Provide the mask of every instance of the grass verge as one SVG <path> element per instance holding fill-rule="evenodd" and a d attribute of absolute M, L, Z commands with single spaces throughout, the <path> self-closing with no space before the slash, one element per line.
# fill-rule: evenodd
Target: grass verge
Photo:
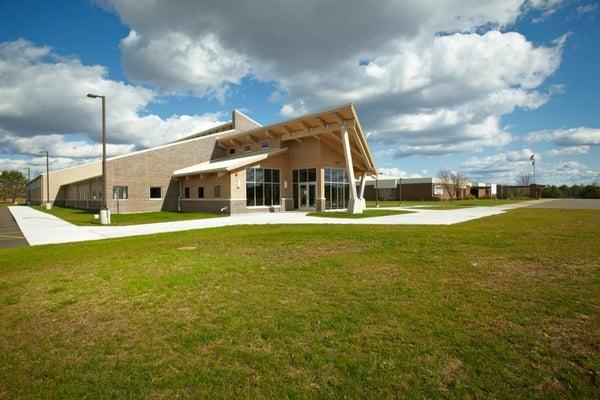
<path fill-rule="evenodd" d="M 600 277 L 600 212 L 583 210 L 519 209 L 500 215 L 451 226 L 296 225 L 240 226 L 90 242 L 0 250 L 0 397 L 25 399 L 142 398 L 541 398 L 600 398 Z"/>
<path fill-rule="evenodd" d="M 351 214 L 345 211 L 313 212 L 307 214 L 308 216 L 330 218 L 358 219 L 384 216 L 402 214 L 407 214 L 412 213 L 411 211 L 397 210 L 388 210 L 370 209 L 366 209 L 360 214 Z"/>
<path fill-rule="evenodd" d="M 221 214 L 194 212 L 177 212 L 162 211 L 155 212 L 128 214 L 111 214 L 111 225 L 129 225 L 176 221 L 198 219 L 213 218 L 223 216 L 226 214 Z M 93 216 L 100 212 L 98 211 L 63 207 L 54 206 L 49 210 L 42 206 L 34 206 L 35 209 L 51 214 L 75 225 L 100 225 L 100 221 Z"/>

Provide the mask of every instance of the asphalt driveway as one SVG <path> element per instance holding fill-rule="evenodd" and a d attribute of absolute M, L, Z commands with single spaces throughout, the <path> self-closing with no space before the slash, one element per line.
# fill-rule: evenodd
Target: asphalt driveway
<path fill-rule="evenodd" d="M 575 209 L 600 209 L 600 199 L 544 199 L 537 202 L 529 202 L 528 207 L 533 208 L 552 208 Z"/>
<path fill-rule="evenodd" d="M 0 206 L 0 248 L 21 247 L 28 246 L 28 244 L 8 208 L 9 207 Z"/>

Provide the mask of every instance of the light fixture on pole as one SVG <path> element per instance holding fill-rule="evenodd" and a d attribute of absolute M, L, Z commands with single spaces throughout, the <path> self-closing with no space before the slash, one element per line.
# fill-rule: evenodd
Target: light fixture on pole
<path fill-rule="evenodd" d="M 51 209 L 50 196 L 49 174 L 49 153 L 47 150 L 43 150 L 38 152 L 43 155 L 45 152 L 46 158 L 46 192 L 47 196 L 46 209 Z M 43 192 L 42 195 L 43 197 Z"/>
<path fill-rule="evenodd" d="M 110 212 L 108 208 L 107 196 L 108 196 L 107 182 L 106 171 L 106 97 L 102 95 L 99 95 L 88 93 L 86 97 L 95 99 L 100 98 L 102 102 L 102 175 L 103 185 L 102 208 L 100 211 L 100 216 L 101 224 L 110 224 Z"/>
<path fill-rule="evenodd" d="M 536 182 L 535 162 L 535 153 L 531 155 L 529 161 L 530 159 L 533 170 L 533 184 L 537 183 Z"/>

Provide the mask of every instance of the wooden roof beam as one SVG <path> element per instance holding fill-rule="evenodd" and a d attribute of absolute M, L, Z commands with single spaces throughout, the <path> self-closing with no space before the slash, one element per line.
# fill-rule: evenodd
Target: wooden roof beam
<path fill-rule="evenodd" d="M 254 136 L 250 134 L 248 135 L 246 135 L 246 139 L 253 143 L 253 144 L 257 144 L 258 143 L 258 139 Z"/>
<path fill-rule="evenodd" d="M 320 140 L 325 143 L 337 153 L 344 156 L 344 152 L 339 145 L 342 140 L 332 133 L 331 135 L 321 135 Z M 368 169 L 365 164 L 363 159 L 354 149 L 354 153 L 359 157 L 355 159 L 353 156 L 353 163 L 355 167 L 359 167 L 366 172 Z M 338 140 L 332 141 L 332 137 Z"/>

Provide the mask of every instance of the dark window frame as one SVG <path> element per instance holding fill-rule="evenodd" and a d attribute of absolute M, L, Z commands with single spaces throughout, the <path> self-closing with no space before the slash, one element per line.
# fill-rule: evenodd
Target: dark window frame
<path fill-rule="evenodd" d="M 252 167 L 246 169 L 246 203 L 247 207 L 272 207 L 281 205 L 281 173 L 280 169 L 274 168 L 260 168 Z"/>
<path fill-rule="evenodd" d="M 149 199 L 154 200 L 161 200 L 162 198 L 162 187 L 158 186 L 151 186 L 153 187 L 149 187 Z M 158 190 L 158 197 L 156 197 L 156 190 Z M 154 190 L 154 194 L 153 192 Z"/>

